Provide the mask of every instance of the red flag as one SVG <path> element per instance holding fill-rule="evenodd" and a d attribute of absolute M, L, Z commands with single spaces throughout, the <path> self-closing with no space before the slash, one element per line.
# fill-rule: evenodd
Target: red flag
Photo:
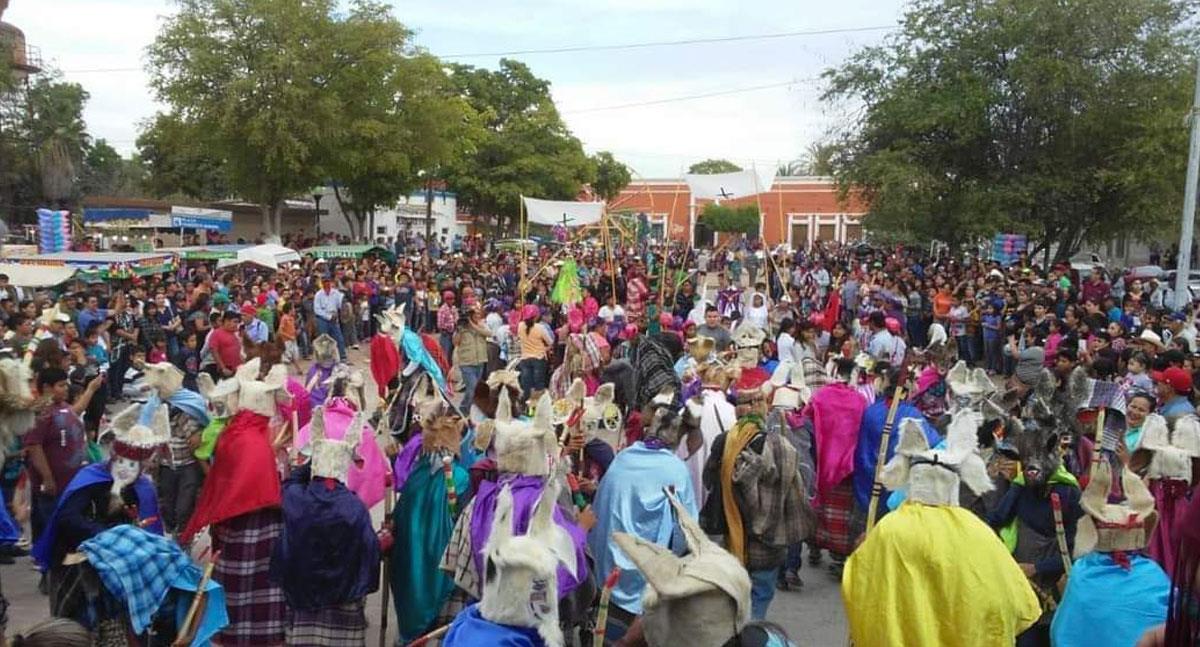
<path fill-rule="evenodd" d="M 827 332 L 831 332 L 836 323 L 840 320 L 841 309 L 840 298 L 840 291 L 835 289 L 831 291 L 824 313 L 823 327 Z"/>

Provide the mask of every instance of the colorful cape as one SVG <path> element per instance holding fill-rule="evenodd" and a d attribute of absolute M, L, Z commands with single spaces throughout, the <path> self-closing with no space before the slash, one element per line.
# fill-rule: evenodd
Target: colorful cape
<path fill-rule="evenodd" d="M 491 532 L 498 497 L 504 485 L 510 485 L 513 501 L 514 534 L 525 534 L 537 503 L 544 489 L 544 481 L 541 477 L 524 475 L 503 475 L 496 481 L 482 481 L 475 496 L 470 523 L 471 548 L 474 554 L 476 573 L 485 574 L 483 551 Z M 558 599 L 564 598 L 588 578 L 585 532 L 564 517 L 560 508 L 556 505 L 553 514 L 554 522 L 570 535 L 575 546 L 576 574 L 573 578 L 563 565 L 558 565 Z"/>
<path fill-rule="evenodd" d="M 842 583 L 842 594 L 854 644 L 876 647 L 891 645 L 1013 645 L 1017 635 L 1035 623 L 1041 614 L 1039 601 L 1021 570 L 991 529 L 967 509 L 907 502 L 894 512 L 884 517 L 846 562 Z"/>
<path fill-rule="evenodd" d="M 281 586 L 290 608 L 310 610 L 343 604 L 361 599 L 379 587 L 380 546 L 368 510 L 354 494 L 341 483 L 323 478 L 312 480 L 308 465 L 293 471 L 283 486 L 283 531 L 273 548 L 270 572 L 272 580 Z"/>
<path fill-rule="evenodd" d="M 369 509 L 383 500 L 386 489 L 389 465 L 377 443 L 374 431 L 369 425 L 363 424 L 362 439 L 356 451 L 356 458 L 361 461 L 351 465 L 346 478 L 345 486 L 355 493 Z M 335 398 L 324 407 L 324 417 L 326 437 L 333 440 L 343 440 L 357 411 L 345 399 Z M 311 424 L 301 427 L 294 440 L 296 447 L 305 450 L 309 443 Z"/>
<path fill-rule="evenodd" d="M 491 622 L 481 616 L 477 604 L 472 604 L 459 613 L 455 618 L 442 642 L 443 647 L 476 647 L 484 645 L 491 647 L 544 647 L 545 644 L 535 628 L 504 625 Z"/>
<path fill-rule="evenodd" d="M 889 409 L 890 402 L 881 399 L 870 405 L 864 412 L 855 451 L 853 486 L 856 503 L 864 510 L 868 510 L 882 435 Z M 902 420 L 909 418 L 919 420 L 930 447 L 936 447 L 941 441 L 939 434 L 915 406 L 908 402 L 901 402 L 897 408 L 897 412 L 890 435 L 885 463 L 893 458 L 899 439 L 899 427 Z M 888 501 L 889 491 L 884 490 L 880 500 Z"/>
<path fill-rule="evenodd" d="M 818 505 L 844 480 L 854 472 L 854 453 L 862 416 L 868 405 L 866 399 L 851 386 L 841 383 L 831 383 L 819 389 L 805 409 L 805 416 L 813 421 L 814 442 L 816 446 L 817 490 L 814 505 Z"/>
<path fill-rule="evenodd" d="M 446 572 L 438 568 L 456 522 L 448 506 L 446 485 L 440 458 L 424 454 L 416 462 L 401 494 L 393 516 L 395 538 L 392 553 L 391 583 L 400 636 L 405 642 L 413 640 L 426 630 L 454 589 L 453 581 Z M 458 497 L 460 511 L 468 489 L 468 472 L 456 463 L 453 467 L 454 486 Z"/>
<path fill-rule="evenodd" d="M 435 350 L 431 351 L 425 337 L 406 328 L 401 338 L 400 348 L 403 352 L 404 362 L 416 362 L 420 368 L 426 371 L 442 392 L 449 392 L 445 376 L 449 369 L 443 370 L 443 361 L 439 361 L 432 352 L 441 355 L 440 347 L 436 341 L 432 345 Z"/>
<path fill-rule="evenodd" d="M 56 540 L 56 529 L 59 512 L 64 502 L 74 493 L 84 488 L 101 483 L 111 484 L 113 480 L 107 463 L 87 465 L 79 471 L 60 495 L 54 511 L 48 520 L 41 536 L 31 550 L 32 557 L 40 570 L 45 571 L 50 568 Z M 162 535 L 163 526 L 158 513 L 157 495 L 153 483 L 144 475 L 140 475 L 134 482 L 133 486 L 138 502 L 139 521 L 150 521 L 145 530 Z"/>
<path fill-rule="evenodd" d="M 1146 630 L 1166 621 L 1171 587 L 1171 582 L 1160 566 L 1148 557 L 1138 554 L 1130 555 L 1128 570 L 1115 562 L 1109 554 L 1092 552 L 1075 561 L 1069 577 L 1064 595 L 1051 623 L 1051 642 L 1058 647 L 1084 646 L 1091 647 L 1125 647 L 1136 644 Z"/>
<path fill-rule="evenodd" d="M 588 545 L 595 562 L 595 573 L 609 573 L 615 565 L 622 571 L 610 601 L 631 613 L 640 614 L 642 610 L 641 596 L 646 583 L 636 565 L 610 540 L 614 532 L 625 532 L 664 546 L 670 546 L 677 524 L 664 490 L 672 486 L 680 502 L 693 517 L 698 516 L 698 509 L 686 465 L 668 449 L 649 449 L 640 440 L 618 453 L 600 482 L 593 506 L 597 522 L 588 535 Z"/>
<path fill-rule="evenodd" d="M 329 387 L 325 384 L 332 374 L 334 366 L 325 367 L 318 363 L 314 363 L 310 368 L 305 378 L 304 385 L 306 389 L 309 384 L 312 388 L 308 390 L 308 398 L 310 405 L 310 410 L 323 405 L 328 395 L 328 391 Z"/>
<path fill-rule="evenodd" d="M 388 335 L 381 333 L 372 336 L 369 351 L 369 367 L 373 378 L 376 384 L 378 394 L 381 399 L 386 396 L 389 383 L 398 376 L 400 368 L 400 357 L 396 342 Z"/>
<path fill-rule="evenodd" d="M 300 426 L 308 425 L 311 419 L 313 407 L 309 393 L 299 381 L 292 377 L 288 377 L 285 386 L 290 396 L 290 400 L 278 405 L 280 415 L 290 424 L 292 420 L 292 411 L 296 412 L 297 421 Z"/>
<path fill-rule="evenodd" d="M 205 478 L 194 512 L 181 536 L 182 541 L 187 542 L 204 527 L 222 522 L 260 509 L 280 506 L 281 492 L 274 454 L 269 441 L 268 417 L 244 410 L 233 416 L 222 433 L 217 444 L 212 467 Z"/>

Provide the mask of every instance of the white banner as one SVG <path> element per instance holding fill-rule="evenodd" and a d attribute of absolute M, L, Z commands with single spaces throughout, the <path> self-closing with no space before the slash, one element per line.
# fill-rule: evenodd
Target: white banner
<path fill-rule="evenodd" d="M 773 175 L 769 180 L 760 178 L 752 169 L 728 173 L 712 174 L 685 174 L 684 178 L 694 199 L 709 199 L 719 201 L 741 198 L 755 195 L 769 191 L 773 182 Z"/>
<path fill-rule="evenodd" d="M 571 227 L 593 224 L 600 221 L 604 212 L 605 206 L 603 202 L 552 201 L 523 197 L 528 222 L 545 225 L 565 225 Z"/>

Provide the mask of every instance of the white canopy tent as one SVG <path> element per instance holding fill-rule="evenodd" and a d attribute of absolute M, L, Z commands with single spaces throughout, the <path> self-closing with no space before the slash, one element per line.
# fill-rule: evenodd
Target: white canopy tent
<path fill-rule="evenodd" d="M 70 279 L 77 273 L 78 269 L 70 266 L 60 266 L 38 265 L 15 263 L 0 263 L 0 274 L 8 275 L 10 284 L 18 287 L 27 288 L 34 288 L 51 287 L 62 283 Z"/>
<path fill-rule="evenodd" d="M 293 249 L 276 244 L 262 244 L 242 249 L 237 251 L 236 258 L 226 258 L 218 261 L 218 268 L 221 268 L 248 262 L 272 269 L 278 269 L 281 264 L 292 262 L 299 262 L 301 258 L 299 252 Z"/>
<path fill-rule="evenodd" d="M 571 227 L 588 225 L 598 223 L 603 217 L 605 206 L 603 202 L 552 201 L 526 197 L 522 197 L 525 208 L 527 222 L 550 226 L 557 225 L 565 225 Z"/>

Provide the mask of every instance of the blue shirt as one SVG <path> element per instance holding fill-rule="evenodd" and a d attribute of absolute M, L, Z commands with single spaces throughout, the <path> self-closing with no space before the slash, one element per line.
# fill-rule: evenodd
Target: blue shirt
<path fill-rule="evenodd" d="M 262 343 L 268 340 L 268 330 L 266 324 L 257 318 L 253 318 L 246 326 L 245 331 L 248 338 L 255 343 Z"/>
<path fill-rule="evenodd" d="M 1162 406 L 1159 412 L 1163 417 L 1170 420 L 1181 415 L 1194 413 L 1195 409 L 1186 396 L 1176 395 Z"/>
<path fill-rule="evenodd" d="M 78 313 L 77 329 L 81 335 L 85 335 L 89 329 L 93 324 L 102 322 L 107 319 L 109 314 L 108 310 L 100 309 L 93 311 L 85 309 Z"/>

